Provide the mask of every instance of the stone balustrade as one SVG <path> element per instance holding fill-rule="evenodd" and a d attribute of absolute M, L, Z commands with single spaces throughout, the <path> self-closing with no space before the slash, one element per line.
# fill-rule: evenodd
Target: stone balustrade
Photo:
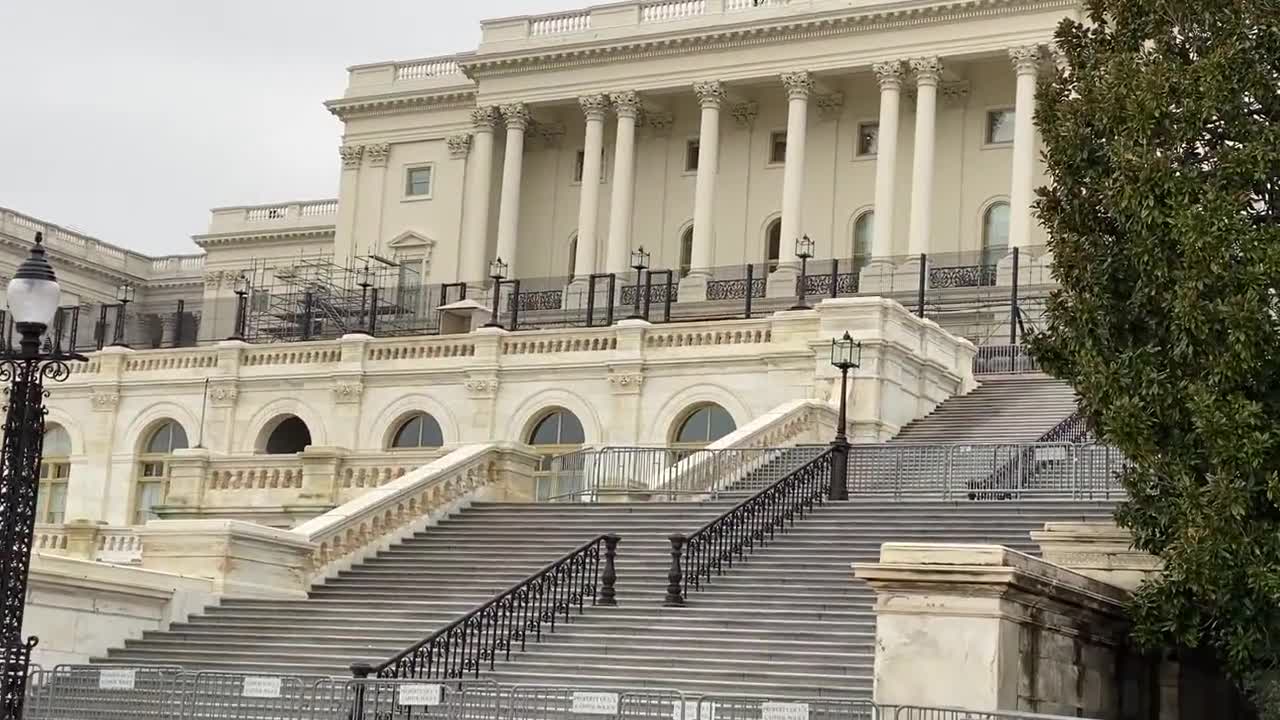
<path fill-rule="evenodd" d="M 287 228 L 332 225 L 337 215 L 338 202 L 335 198 L 310 201 L 296 201 L 267 205 L 219 207 L 212 210 L 208 235 L 197 236 L 197 240 L 211 236 Z"/>
<path fill-rule="evenodd" d="M 141 542 L 132 527 L 110 527 L 82 520 L 77 520 L 62 524 L 37 523 L 33 537 L 33 552 L 71 557 L 115 564 L 136 564 L 141 558 Z"/>

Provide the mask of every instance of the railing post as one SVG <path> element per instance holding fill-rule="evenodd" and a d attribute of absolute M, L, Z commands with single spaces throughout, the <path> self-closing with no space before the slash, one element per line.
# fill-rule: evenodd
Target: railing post
<path fill-rule="evenodd" d="M 754 266 L 751 262 L 746 265 L 746 278 L 745 301 L 744 318 L 751 319 L 752 314 L 753 286 L 753 279 Z"/>
<path fill-rule="evenodd" d="M 364 716 L 364 709 L 363 705 L 365 697 L 365 686 L 362 684 L 357 684 L 354 690 L 352 701 L 351 713 L 350 718 L 360 718 Z M 350 665 L 350 670 L 354 679 L 361 680 L 366 679 L 373 673 L 373 668 L 370 664 L 362 662 L 358 662 Z"/>
<path fill-rule="evenodd" d="M 174 335 L 171 346 L 175 348 L 182 346 L 182 336 L 184 329 L 184 300 L 180 299 L 177 302 L 177 307 L 174 325 Z M 74 329 L 72 344 L 74 350 Z"/>
<path fill-rule="evenodd" d="M 679 607 L 684 606 L 683 587 L 683 572 L 681 564 L 681 559 L 686 537 L 682 534 L 677 533 L 670 536 L 669 540 L 671 544 L 671 563 L 668 575 L 668 583 L 666 595 L 664 601 L 664 606 L 671 607 Z"/>
<path fill-rule="evenodd" d="M 1012 277 L 1010 303 L 1010 345 L 1016 346 L 1018 341 L 1017 321 L 1019 312 L 1018 303 L 1018 297 L 1019 253 L 1019 248 L 1015 246 L 1012 250 Z M 1016 348 L 1014 354 L 1016 357 Z"/>
<path fill-rule="evenodd" d="M 838 278 L 839 274 L 838 270 L 839 260 L 834 257 L 831 262 L 830 281 L 830 297 L 835 298 L 838 296 Z"/>
<path fill-rule="evenodd" d="M 621 537 L 612 533 L 604 536 L 605 550 L 605 565 L 602 577 L 602 584 L 599 604 L 605 606 L 617 606 L 615 585 L 617 576 L 615 563 L 617 547 Z"/>
<path fill-rule="evenodd" d="M 925 314 L 925 295 L 927 280 L 927 254 L 921 253 L 919 257 L 919 274 L 918 281 L 917 316 L 923 318 Z"/>
<path fill-rule="evenodd" d="M 593 327 L 594 323 L 595 293 L 595 287 L 596 275 L 592 274 L 588 276 L 586 306 L 586 318 L 585 327 Z"/>
<path fill-rule="evenodd" d="M 509 329 L 513 332 L 518 330 L 519 324 L 521 281 L 518 279 L 514 279 L 508 282 L 512 285 L 512 292 L 510 295 L 512 302 L 509 321 Z M 499 284 L 499 294 L 500 292 L 500 282 Z"/>

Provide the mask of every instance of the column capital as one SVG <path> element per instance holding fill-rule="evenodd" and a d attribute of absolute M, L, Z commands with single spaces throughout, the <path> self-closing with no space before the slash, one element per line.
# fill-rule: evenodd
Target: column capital
<path fill-rule="evenodd" d="M 604 94 L 593 94 L 589 95 L 581 96 L 577 99 L 587 121 L 603 121 L 607 112 L 609 105 L 608 97 Z"/>
<path fill-rule="evenodd" d="M 903 69 L 901 60 L 892 60 L 873 64 L 872 68 L 877 77 L 879 84 L 881 90 L 897 90 L 901 88 Z"/>
<path fill-rule="evenodd" d="M 634 91 L 629 90 L 619 92 L 611 93 L 610 98 L 615 114 L 619 117 L 624 117 L 634 119 L 638 117 L 641 107 L 639 95 Z"/>
<path fill-rule="evenodd" d="M 468 156 L 471 148 L 472 138 L 471 134 L 460 134 L 447 137 L 448 148 L 451 156 L 455 158 L 464 158 Z"/>
<path fill-rule="evenodd" d="M 365 156 L 368 160 L 369 164 L 374 167 L 381 167 L 386 165 L 389 154 L 390 147 L 390 143 L 373 143 L 365 146 Z"/>
<path fill-rule="evenodd" d="M 781 80 L 787 91 L 788 100 L 807 100 L 814 89 L 814 83 L 811 74 L 807 71 L 797 71 L 781 74 Z"/>
<path fill-rule="evenodd" d="M 501 106 L 501 113 L 506 123 L 508 130 L 518 130 L 522 132 L 527 129 L 530 123 L 530 114 L 527 107 L 524 103 L 514 103 Z"/>
<path fill-rule="evenodd" d="M 1008 53 L 1017 75 L 1037 74 L 1039 69 L 1042 47 L 1038 44 L 1009 48 Z"/>
<path fill-rule="evenodd" d="M 700 106 L 704 109 L 719 109 L 725 99 L 726 95 L 725 91 L 721 82 L 717 80 L 695 82 L 693 86 L 694 91 L 699 100 Z"/>
<path fill-rule="evenodd" d="M 474 108 L 471 112 L 471 118 L 475 132 L 493 132 L 499 118 L 499 114 L 498 109 L 492 106 Z"/>
<path fill-rule="evenodd" d="M 364 151 L 364 145 L 358 144 L 348 144 L 340 146 L 339 152 L 344 168 L 349 169 L 354 169 L 359 167 Z"/>
<path fill-rule="evenodd" d="M 940 59 L 936 56 L 910 58 L 909 63 L 915 75 L 918 86 L 930 85 L 937 86 L 940 80 L 943 67 Z"/>

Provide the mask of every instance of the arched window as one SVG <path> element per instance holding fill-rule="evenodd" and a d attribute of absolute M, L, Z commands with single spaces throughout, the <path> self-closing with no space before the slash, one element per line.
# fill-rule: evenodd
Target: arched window
<path fill-rule="evenodd" d="M 571 279 L 575 278 L 576 264 L 576 259 L 578 240 L 576 232 L 571 238 L 568 245 L 567 275 Z"/>
<path fill-rule="evenodd" d="M 303 420 L 296 416 L 290 414 L 280 421 L 271 432 L 266 441 L 265 454 L 292 454 L 300 452 L 311 444 L 311 435 L 309 429 Z"/>
<path fill-rule="evenodd" d="M 779 263 L 781 243 L 781 217 L 773 221 L 768 227 L 766 233 L 766 262 L 770 273 L 777 269 Z"/>
<path fill-rule="evenodd" d="M 430 414 L 420 413 L 408 418 L 401 423 L 394 435 L 391 442 L 391 448 L 409 448 L 440 447 L 444 444 L 442 431 L 437 421 Z"/>
<path fill-rule="evenodd" d="M 43 443 L 43 453 L 39 470 L 39 489 L 37 519 L 42 523 L 60 524 L 65 521 L 65 510 L 70 470 L 71 443 L 69 433 L 58 424 L 50 424 L 45 433 Z"/>
<path fill-rule="evenodd" d="M 535 474 L 536 498 L 541 501 L 571 497 L 582 489 L 581 473 L 563 472 L 556 465 L 554 458 L 574 451 L 586 441 L 580 420 L 571 412 L 562 408 L 555 408 L 542 415 L 528 434 L 527 441 L 542 457 Z"/>
<path fill-rule="evenodd" d="M 689 274 L 692 263 L 693 239 L 693 226 L 691 225 L 685 230 L 680 239 L 679 262 L 679 274 L 681 278 L 685 277 Z"/>
<path fill-rule="evenodd" d="M 995 265 L 1007 254 L 1009 246 L 1009 227 L 1010 207 L 1008 203 L 1002 201 L 991 204 L 986 210 L 983 217 L 982 232 L 982 265 Z"/>
<path fill-rule="evenodd" d="M 871 260 L 872 239 L 874 232 L 874 211 L 868 210 L 859 215 L 855 221 L 853 233 L 853 255 L 855 267 L 861 268 L 867 266 Z"/>
<path fill-rule="evenodd" d="M 170 456 L 174 450 L 183 449 L 189 447 L 186 433 L 182 426 L 172 420 L 166 420 L 157 427 L 147 439 L 139 456 L 138 476 L 133 507 L 133 524 L 144 524 L 149 520 L 160 517 L 155 513 L 155 507 L 164 503 L 167 492 L 167 484 Z"/>
<path fill-rule="evenodd" d="M 724 437 L 736 429 L 736 424 L 730 414 L 718 404 L 708 403 L 694 407 L 686 413 L 679 422 L 673 438 L 673 445 L 682 448 L 700 448 Z"/>

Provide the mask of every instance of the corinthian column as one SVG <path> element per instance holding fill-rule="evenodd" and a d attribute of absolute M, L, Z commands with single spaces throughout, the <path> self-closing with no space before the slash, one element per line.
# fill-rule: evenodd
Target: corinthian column
<path fill-rule="evenodd" d="M 705 81 L 694 84 L 694 91 L 698 98 L 701 110 L 698 153 L 698 163 L 695 182 L 694 217 L 689 277 L 681 283 L 681 299 L 694 300 L 705 300 L 705 287 L 709 269 L 714 263 L 713 245 L 715 217 L 715 186 L 718 164 L 720 110 L 726 94 L 720 81 Z"/>
<path fill-rule="evenodd" d="M 902 63 L 898 60 L 874 64 L 873 68 L 879 80 L 880 101 L 874 199 L 875 209 L 872 248 L 872 258 L 889 258 L 893 253 L 893 225 L 895 210 L 895 191 L 901 84 L 902 76 Z"/>
<path fill-rule="evenodd" d="M 463 261 L 460 280 L 468 282 L 483 282 L 487 273 L 486 247 L 488 238 L 495 125 L 498 119 L 497 109 L 490 107 L 481 107 L 472 111 L 474 133 L 472 137 L 464 195 L 462 230 L 462 251 Z"/>
<path fill-rule="evenodd" d="M 1011 48 L 1009 54 L 1016 73 L 1016 95 L 1014 137 L 1012 154 L 1010 201 L 1009 240 L 1011 247 L 1024 247 L 1030 244 L 1031 217 L 1032 179 L 1034 169 L 1035 131 L 1033 122 L 1036 82 L 1040 58 L 1040 45 Z"/>
<path fill-rule="evenodd" d="M 931 251 L 932 192 L 934 181 L 937 91 L 942 68 L 938 57 L 913 58 L 910 63 L 916 77 L 917 94 L 913 165 L 911 207 L 908 251 L 914 256 Z"/>
<path fill-rule="evenodd" d="M 586 120 L 583 169 L 581 185 L 575 270 L 577 276 L 585 277 L 595 272 L 600 180 L 602 164 L 604 122 L 609 100 L 602 94 L 579 97 L 579 102 Z"/>
<path fill-rule="evenodd" d="M 788 102 L 788 118 L 783 188 L 780 257 L 795 261 L 795 242 L 802 232 L 801 211 L 803 196 L 807 126 L 807 115 L 809 99 L 813 89 L 813 80 L 807 71 L 782 74 L 781 78 L 787 92 Z"/>
<path fill-rule="evenodd" d="M 506 122 L 506 140 L 498 224 L 497 255 L 508 264 L 508 277 L 518 277 L 516 270 L 516 259 L 522 177 L 524 134 L 530 119 L 527 107 L 522 103 L 501 106 L 501 112 Z"/>
<path fill-rule="evenodd" d="M 615 145 L 615 154 L 605 272 L 622 274 L 628 272 L 631 241 L 630 232 L 633 218 L 636 121 L 640 106 L 639 96 L 633 90 L 612 94 L 611 99 L 617 122 Z"/>

